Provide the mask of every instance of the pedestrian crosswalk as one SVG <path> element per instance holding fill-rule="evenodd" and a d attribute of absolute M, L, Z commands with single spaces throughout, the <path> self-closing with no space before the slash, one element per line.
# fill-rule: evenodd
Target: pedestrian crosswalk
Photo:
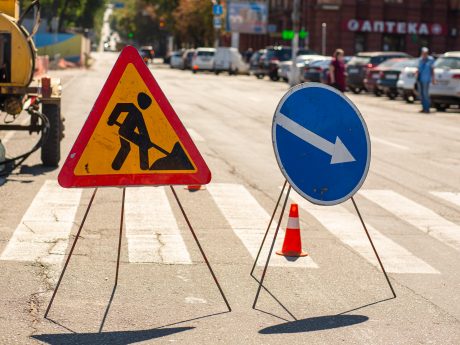
<path fill-rule="evenodd" d="M 80 221 L 75 218 L 81 202 L 82 189 L 63 189 L 53 180 L 45 181 L 26 211 L 0 255 L 0 260 L 38 262 L 52 267 L 58 272 L 64 259 L 73 226 Z M 192 264 L 190 252 L 196 250 L 194 242 L 183 239 L 189 230 L 180 227 L 176 218 L 177 214 L 166 187 L 135 187 L 126 189 L 124 236 L 127 240 L 128 263 L 139 264 L 153 263 L 162 264 Z M 225 236 L 234 236 L 241 245 L 240 252 L 248 255 L 238 255 L 238 260 L 245 260 L 249 265 L 256 256 L 270 218 L 271 207 L 265 209 L 257 195 L 240 183 L 213 183 L 200 193 L 214 202 L 219 212 L 211 216 L 223 221 L 228 231 Z M 431 209 L 393 190 L 369 190 L 361 190 L 359 195 L 382 208 L 380 216 L 391 217 L 406 223 L 405 233 L 431 238 L 460 252 L 460 226 L 458 222 L 446 219 Z M 293 191 L 290 196 L 291 201 L 298 203 L 301 209 L 301 220 L 306 223 L 311 216 L 325 230 L 338 239 L 338 243 L 347 246 L 372 265 L 377 266 L 377 261 L 357 215 L 342 205 L 328 207 L 312 205 Z M 400 274 L 440 274 L 440 268 L 426 258 L 420 258 L 417 248 L 406 248 L 396 235 L 386 233 L 373 214 L 365 216 L 368 228 L 388 272 Z M 317 257 L 309 256 L 292 260 L 273 254 L 270 265 L 280 267 L 290 267 L 304 269 L 316 269 L 321 268 Z M 431 199 L 443 200 L 460 212 L 460 194 L 456 192 L 433 192 L 427 194 Z M 276 225 L 274 220 L 258 264 L 263 266 Z M 281 224 L 280 232 L 274 248 L 281 249 L 286 224 Z"/>

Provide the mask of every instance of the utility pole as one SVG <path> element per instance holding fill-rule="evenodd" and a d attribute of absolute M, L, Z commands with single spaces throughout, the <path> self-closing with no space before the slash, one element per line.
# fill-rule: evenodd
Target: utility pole
<path fill-rule="evenodd" d="M 294 37 L 292 41 L 292 59 L 294 60 L 297 55 L 298 50 L 299 46 L 299 41 L 300 19 L 300 0 L 294 0 L 293 6 L 292 17 L 293 29 L 294 33 Z"/>
<path fill-rule="evenodd" d="M 294 0 L 293 5 L 292 15 L 292 19 L 294 35 L 292 42 L 292 63 L 290 73 L 290 85 L 292 86 L 296 84 L 299 71 L 297 71 L 296 64 L 296 58 L 299 47 L 299 41 L 300 19 L 300 0 Z"/>
<path fill-rule="evenodd" d="M 327 31 L 327 25 L 326 23 L 322 23 L 322 55 L 326 55 L 326 49 Z"/>

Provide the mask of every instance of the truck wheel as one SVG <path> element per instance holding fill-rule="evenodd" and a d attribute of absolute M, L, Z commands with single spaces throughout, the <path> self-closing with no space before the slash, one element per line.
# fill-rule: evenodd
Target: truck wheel
<path fill-rule="evenodd" d="M 47 137 L 42 146 L 41 151 L 41 158 L 43 165 L 53 167 L 58 166 L 60 159 L 60 143 L 62 136 L 62 123 L 60 111 L 60 106 L 55 104 L 42 104 L 42 112 L 47 118 L 49 122 L 49 128 Z"/>

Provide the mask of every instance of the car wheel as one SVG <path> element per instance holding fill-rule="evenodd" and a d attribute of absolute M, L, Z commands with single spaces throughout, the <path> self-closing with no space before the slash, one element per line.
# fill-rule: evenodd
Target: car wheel
<path fill-rule="evenodd" d="M 435 103 L 433 104 L 436 110 L 442 112 L 446 111 L 446 110 L 448 107 L 449 106 L 445 104 Z"/>
<path fill-rule="evenodd" d="M 258 74 L 256 75 L 257 79 L 261 79 L 265 76 L 262 74 Z"/>
<path fill-rule="evenodd" d="M 376 89 L 374 89 L 374 92 L 373 92 L 375 96 L 379 97 L 383 94 L 382 93 L 380 90 Z"/>
<path fill-rule="evenodd" d="M 271 75 L 270 78 L 272 81 L 278 81 L 279 79 L 280 78 L 276 75 Z"/>
<path fill-rule="evenodd" d="M 388 98 L 391 98 L 389 99 L 394 100 L 396 98 L 396 94 L 393 92 L 388 92 L 387 94 Z"/>
<path fill-rule="evenodd" d="M 358 87 L 352 87 L 351 90 L 354 94 L 358 94 L 360 93 L 362 89 Z"/>

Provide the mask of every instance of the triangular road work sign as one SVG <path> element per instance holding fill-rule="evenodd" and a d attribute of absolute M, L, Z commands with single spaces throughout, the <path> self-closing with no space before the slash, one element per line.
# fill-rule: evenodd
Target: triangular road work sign
<path fill-rule="evenodd" d="M 86 187 L 109 186 L 195 184 L 208 184 L 211 179 L 210 171 L 198 150 L 153 76 L 135 48 L 129 46 L 123 49 L 60 172 L 58 180 L 62 187 Z"/>

